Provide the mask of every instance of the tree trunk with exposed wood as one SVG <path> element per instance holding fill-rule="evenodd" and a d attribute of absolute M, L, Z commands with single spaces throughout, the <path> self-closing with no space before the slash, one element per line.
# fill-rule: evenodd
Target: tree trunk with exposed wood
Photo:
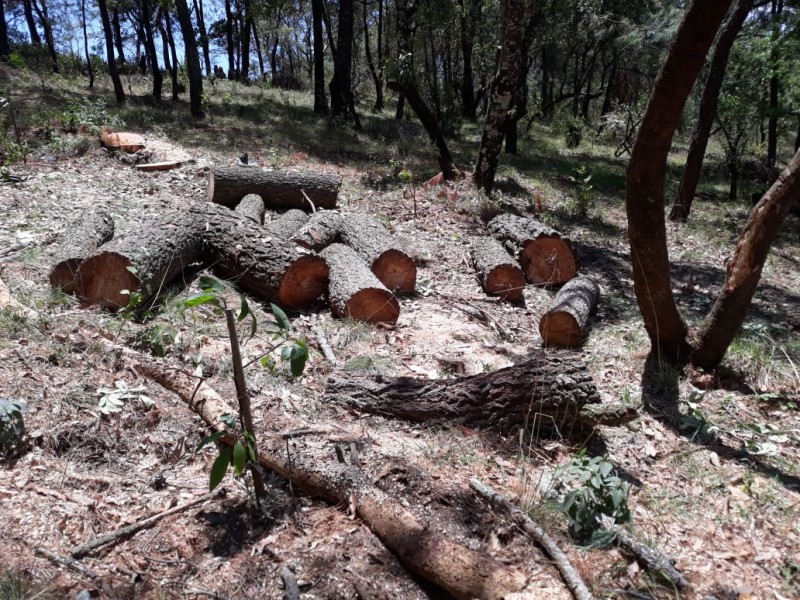
<path fill-rule="evenodd" d="M 573 347 L 580 346 L 588 330 L 590 316 L 596 308 L 600 293 L 600 289 L 597 283 L 589 277 L 581 276 L 573 279 L 565 284 L 556 295 L 550 307 L 540 320 L 539 325 L 539 332 L 546 346 Z"/>
<path fill-rule="evenodd" d="M 81 285 L 77 277 L 78 268 L 87 256 L 92 253 L 101 245 L 109 241 L 114 236 L 114 223 L 112 217 L 106 210 L 92 207 L 85 211 L 65 227 L 65 235 L 60 247 L 53 266 L 49 274 L 49 281 L 52 287 L 61 289 L 64 293 L 73 294 L 81 294 Z"/>
<path fill-rule="evenodd" d="M 500 297 L 511 302 L 518 300 L 523 294 L 525 283 L 525 276 L 517 261 L 511 257 L 500 242 L 492 237 L 481 237 L 472 241 L 472 252 L 473 262 L 481 285 L 487 294 Z"/>
<path fill-rule="evenodd" d="M 268 208 L 297 208 L 309 211 L 322 208 L 331 209 L 336 208 L 339 188 L 342 180 L 335 175 L 273 171 L 265 171 L 257 167 L 231 166 L 229 167 L 217 167 L 211 170 L 209 174 L 207 197 L 209 201 L 233 208 L 245 196 L 252 193 L 259 194 Z"/>

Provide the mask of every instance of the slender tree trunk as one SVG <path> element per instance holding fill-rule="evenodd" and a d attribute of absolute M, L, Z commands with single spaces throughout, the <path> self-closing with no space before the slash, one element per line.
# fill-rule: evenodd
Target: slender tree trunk
<path fill-rule="evenodd" d="M 612 45 L 612 55 L 609 73 L 601 113 L 601 118 L 610 113 L 613 107 L 613 94 L 614 86 L 616 81 L 618 65 L 618 51 L 616 45 Z M 601 129 L 603 126 L 601 122 Z"/>
<path fill-rule="evenodd" d="M 772 0 L 772 7 L 771 14 L 773 21 L 773 25 L 771 59 L 771 63 L 770 67 L 772 72 L 769 82 L 768 134 L 767 143 L 767 164 L 770 166 L 775 166 L 777 161 L 777 138 L 779 103 L 779 90 L 780 82 L 777 72 L 777 63 L 779 59 L 778 55 L 777 44 L 779 38 L 781 34 L 779 21 L 783 10 L 783 0 Z"/>
<path fill-rule="evenodd" d="M 260 77 L 262 81 L 266 81 L 266 76 L 264 60 L 260 38 L 255 20 L 252 23 L 252 34 L 256 49 L 258 61 L 259 63 Z"/>
<path fill-rule="evenodd" d="M 32 0 L 23 0 L 23 9 L 30 36 L 32 46 L 41 46 L 41 38 L 36 27 L 33 11 Z"/>
<path fill-rule="evenodd" d="M 194 29 L 192 25 L 190 11 L 186 0 L 174 0 L 179 23 L 184 43 L 185 59 L 189 82 L 190 104 L 190 110 L 193 117 L 200 119 L 204 117 L 202 106 L 203 87 L 200 60 L 196 42 Z"/>
<path fill-rule="evenodd" d="M 174 38 L 173 23 L 168 10 L 165 10 L 164 17 L 165 15 L 165 25 L 167 33 L 167 38 L 170 50 L 174 75 L 173 86 L 174 90 L 180 87 L 178 80 L 178 72 L 180 65 L 177 55 L 175 40 Z M 177 100 L 177 92 L 173 90 L 173 99 Z"/>
<path fill-rule="evenodd" d="M 158 16 L 163 16 L 163 23 L 161 18 L 157 17 L 157 21 L 162 39 L 162 49 L 165 68 L 168 72 L 170 77 L 172 92 L 172 100 L 176 101 L 179 99 L 178 88 L 177 60 L 174 45 L 171 41 L 172 36 L 170 31 L 171 25 L 168 15 L 168 12 L 164 9 L 159 9 L 162 14 Z"/>
<path fill-rule="evenodd" d="M 193 0 L 193 4 L 197 20 L 198 28 L 203 55 L 204 63 L 206 74 L 208 76 L 213 74 L 210 57 L 209 42 L 204 19 L 204 13 L 202 0 Z"/>
<path fill-rule="evenodd" d="M 234 50 L 233 19 L 233 15 L 231 7 L 231 0 L 225 0 L 225 36 L 227 49 L 228 65 L 228 79 L 236 79 L 236 72 Z"/>
<path fill-rule="evenodd" d="M 339 0 L 339 17 L 337 41 L 337 50 L 334 60 L 334 74 L 329 86 L 331 98 L 331 116 L 343 118 L 347 120 L 354 120 L 356 115 L 351 109 L 352 105 L 351 75 L 352 63 L 353 31 L 353 0 Z"/>
<path fill-rule="evenodd" d="M 155 99 L 160 101 L 162 97 L 163 81 L 163 77 L 159 66 L 156 48 L 154 40 L 153 23 L 153 16 L 151 0 L 141 0 L 142 24 L 145 37 L 145 49 L 151 68 L 153 79 L 153 90 L 152 95 Z"/>
<path fill-rule="evenodd" d="M 117 52 L 117 59 L 120 65 L 126 62 L 124 51 L 119 13 L 119 10 L 116 6 L 111 13 L 112 19 L 113 32 L 114 46 Z"/>
<path fill-rule="evenodd" d="M 312 0 L 313 42 L 314 82 L 314 114 L 327 115 L 329 111 L 325 87 L 324 51 L 323 26 L 323 4 L 324 0 Z"/>
<path fill-rule="evenodd" d="M 525 23 L 525 0 L 503 0 L 501 5 L 503 10 L 503 28 L 501 57 L 497 73 L 492 84 L 492 89 L 473 178 L 475 185 L 489 194 L 492 190 L 504 134 L 509 122 L 513 118 L 508 114 L 514 103 L 523 59 Z"/>
<path fill-rule="evenodd" d="M 59 73 L 58 56 L 56 51 L 52 28 L 52 24 L 49 17 L 46 2 L 45 0 L 32 0 L 32 5 L 36 12 L 41 23 L 44 34 L 46 46 L 52 63 L 52 69 L 54 73 Z M 42 2 L 40 7 L 38 2 Z"/>
<path fill-rule="evenodd" d="M 378 88 L 379 94 L 376 94 L 376 100 L 373 109 L 376 112 L 382 112 L 385 103 L 383 90 L 384 84 L 384 60 L 383 45 L 384 9 L 383 0 L 378 0 L 377 43 L 376 47 L 378 68 Z"/>
<path fill-rule="evenodd" d="M 0 0 L 0 60 L 7 59 L 11 52 L 4 5 L 5 0 Z"/>
<path fill-rule="evenodd" d="M 549 54 L 546 46 L 543 46 L 541 50 L 541 66 L 542 70 L 541 85 L 541 105 L 540 110 L 544 118 L 551 118 L 553 109 L 550 82 L 550 73 Z"/>
<path fill-rule="evenodd" d="M 715 368 L 721 361 L 730 344 L 743 323 L 755 292 L 765 261 L 782 223 L 800 194 L 800 153 L 798 151 L 777 180 L 754 208 L 740 237 L 732 258 L 728 263 L 726 279 L 713 307 L 701 326 L 696 338 L 696 347 L 691 360 L 696 366 L 707 369 Z"/>
<path fill-rule="evenodd" d="M 718 100 L 725 74 L 732 46 L 752 6 L 753 0 L 739 0 L 735 9 L 719 36 L 713 56 L 709 73 L 702 96 L 698 117 L 677 196 L 668 218 L 673 221 L 686 220 L 689 214 L 700 177 L 703 161 L 717 108 Z"/>
<path fill-rule="evenodd" d="M 475 88 L 472 62 L 472 58 L 474 46 L 475 28 L 480 16 L 482 2 L 474 0 L 466 0 L 469 4 L 465 7 L 464 0 L 459 0 L 459 18 L 460 42 L 462 54 L 463 66 L 461 89 L 462 117 L 473 122 L 476 118 Z"/>
<path fill-rule="evenodd" d="M 81 0 L 80 6 L 81 12 L 81 20 L 83 37 L 86 63 L 89 79 L 89 83 L 88 85 L 89 89 L 93 89 L 94 81 L 94 74 L 88 44 L 87 22 L 86 17 L 86 0 Z M 0 5 L 2 4 L 3 0 L 0 0 Z"/>
<path fill-rule="evenodd" d="M 98 0 L 98 4 L 105 40 L 106 56 L 109 73 L 113 84 L 117 104 L 123 104 L 125 100 L 125 93 L 122 85 L 114 55 L 114 44 L 113 33 L 108 11 L 106 0 Z"/>
<path fill-rule="evenodd" d="M 367 4 L 366 0 L 363 4 L 363 26 L 365 54 L 369 70 L 375 87 L 376 99 L 375 103 L 372 110 L 378 112 L 378 106 L 383 106 L 383 82 L 378 70 L 373 60 L 372 51 L 370 45 L 368 15 Z M 378 48 L 380 48 L 380 42 L 378 42 Z"/>
<path fill-rule="evenodd" d="M 326 0 L 322 0 L 322 16 L 328 39 L 329 46 L 333 60 L 336 60 L 337 51 L 332 28 Z"/>
<path fill-rule="evenodd" d="M 732 0 L 694 0 L 687 9 L 657 78 L 640 127 L 628 167 L 626 179 L 626 206 L 628 218 L 628 231 L 633 267 L 634 289 L 643 320 L 654 350 L 661 351 L 667 360 L 681 360 L 687 354 L 687 326 L 678 310 L 672 293 L 664 211 L 664 185 L 667 158 L 673 136 L 689 94 L 709 49 L 730 5 Z"/>
<path fill-rule="evenodd" d="M 249 79 L 251 44 L 251 30 L 254 24 L 254 20 L 252 14 L 252 7 L 249 0 L 244 0 L 244 22 L 241 33 L 241 43 L 242 51 L 240 80 L 246 83 Z"/>

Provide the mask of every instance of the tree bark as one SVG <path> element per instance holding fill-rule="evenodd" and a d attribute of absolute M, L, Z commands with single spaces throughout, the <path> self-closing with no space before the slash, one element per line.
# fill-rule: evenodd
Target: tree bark
<path fill-rule="evenodd" d="M 234 19 L 231 7 L 231 0 L 225 0 L 224 6 L 225 10 L 225 35 L 228 64 L 228 79 L 233 80 L 237 78 L 236 66 L 234 52 L 234 46 L 233 25 Z"/>
<path fill-rule="evenodd" d="M 94 72 L 91 60 L 88 44 L 87 22 L 86 15 L 86 0 L 81 0 L 80 2 L 81 18 L 82 30 L 84 45 L 84 51 L 89 79 L 88 89 L 93 89 L 94 83 Z M 2 10 L 1 6 L 3 1 L 4 0 L 0 0 L 0 10 Z M 2 56 L 2 52 L 0 49 L 0 56 Z"/>
<path fill-rule="evenodd" d="M 329 290 L 329 298 L 333 315 L 339 318 L 349 318 L 373 323 L 380 322 L 396 323 L 400 310 L 399 303 L 390 291 L 381 283 L 352 249 L 342 244 L 332 244 L 323 250 L 320 254 L 327 264 L 330 273 Z"/>
<path fill-rule="evenodd" d="M 306 213 L 298 209 L 290 209 L 283 214 L 266 224 L 265 228 L 267 229 L 270 235 L 273 235 L 281 239 L 291 239 L 296 232 L 305 225 L 309 218 Z"/>
<path fill-rule="evenodd" d="M 518 263 L 506 251 L 501 243 L 492 237 L 482 237 L 473 240 L 472 247 L 473 262 L 481 285 L 487 294 L 498 296 L 507 301 L 516 301 L 521 297 L 524 290 L 525 276 Z"/>
<path fill-rule="evenodd" d="M 204 19 L 204 13 L 202 0 L 193 0 L 193 4 L 197 21 L 200 41 L 203 52 L 203 56 L 206 76 L 210 76 L 214 73 L 212 69 L 210 58 L 210 53 L 208 37 Z M 183 31 L 183 24 L 181 24 L 182 33 Z M 179 19 L 181 18 L 179 12 Z"/>
<path fill-rule="evenodd" d="M 499 67 L 491 87 L 491 92 L 479 151 L 473 177 L 476 186 L 482 189 L 488 194 L 492 191 L 499 157 L 505 132 L 509 122 L 514 117 L 508 113 L 514 104 L 517 87 L 519 83 L 519 72 L 522 67 L 524 45 L 525 15 L 525 0 L 502 0 L 503 18 L 502 48 Z"/>
<path fill-rule="evenodd" d="M 246 218 L 254 222 L 259 225 L 263 225 L 264 222 L 265 208 L 263 200 L 259 194 L 248 194 L 239 202 L 235 208 L 235 212 L 244 218 Z"/>
<path fill-rule="evenodd" d="M 54 73 L 59 73 L 58 56 L 56 51 L 51 22 L 48 13 L 46 0 L 32 0 L 32 6 L 36 11 L 42 25 L 45 39 L 45 43 L 51 60 L 51 66 Z M 38 2 L 42 3 L 40 8 Z"/>
<path fill-rule="evenodd" d="M 77 278 L 78 268 L 85 258 L 103 244 L 109 241 L 114 236 L 114 223 L 110 214 L 103 209 L 90 208 L 65 227 L 65 234 L 54 263 L 49 273 L 49 282 L 52 287 L 61 289 L 64 293 L 73 294 L 81 294 L 81 282 Z"/>
<path fill-rule="evenodd" d="M 0 0 L 0 59 L 6 59 L 9 57 L 11 50 L 9 38 L 4 4 L 6 0 Z"/>
<path fill-rule="evenodd" d="M 162 50 L 165 68 L 170 75 L 172 99 L 174 101 L 179 100 L 177 65 L 177 58 L 174 52 L 174 45 L 170 45 L 170 35 L 169 31 L 170 23 L 167 11 L 161 8 L 156 18 L 156 22 L 161 35 L 162 45 Z"/>
<path fill-rule="evenodd" d="M 778 41 L 781 35 L 780 17 L 783 11 L 783 0 L 772 0 L 771 17 L 773 21 L 772 30 L 772 47 L 770 55 L 771 63 L 770 67 L 772 71 L 769 81 L 768 131 L 767 132 L 767 155 L 766 160 L 768 166 L 775 166 L 777 162 L 777 136 L 779 109 L 779 96 L 780 80 L 777 73 L 778 51 Z"/>
<path fill-rule="evenodd" d="M 293 242 L 305 248 L 318 252 L 325 248 L 333 243 L 340 241 L 341 228 L 341 224 L 343 217 L 340 213 L 335 211 L 321 210 L 313 214 L 291 237 Z"/>
<path fill-rule="evenodd" d="M 461 91 L 462 117 L 473 122 L 476 118 L 476 109 L 472 57 L 474 46 L 475 28 L 480 19 L 482 3 L 476 0 L 467 0 L 469 6 L 465 6 L 465 0 L 459 0 L 459 27 L 463 66 L 462 73 Z"/>
<path fill-rule="evenodd" d="M 151 0 L 141 0 L 141 12 L 142 26 L 144 33 L 144 41 L 147 58 L 150 63 L 153 80 L 153 88 L 152 95 L 154 99 L 160 101 L 162 97 L 163 81 L 163 77 L 160 69 L 154 40 L 153 29 L 153 16 L 151 4 Z"/>
<path fill-rule="evenodd" d="M 550 307 L 540 320 L 539 325 L 539 332 L 546 346 L 573 347 L 579 347 L 588 331 L 589 319 L 596 307 L 600 293 L 600 289 L 597 283 L 589 277 L 577 277 L 566 283 L 556 295 Z"/>
<path fill-rule="evenodd" d="M 669 360 L 678 360 L 688 352 L 687 327 L 675 304 L 671 285 L 664 210 L 664 185 L 667 156 L 686 101 L 717 31 L 732 0 L 694 0 L 687 9 L 656 81 L 641 124 L 627 170 L 626 183 L 626 206 L 628 218 L 628 233 L 631 250 L 635 294 L 652 346 Z"/>
<path fill-rule="evenodd" d="M 104 32 L 107 64 L 110 76 L 112 81 L 115 94 L 116 102 L 121 105 L 125 102 L 125 95 L 114 55 L 114 42 L 113 33 L 109 16 L 106 0 L 98 0 L 98 5 Z"/>
<path fill-rule="evenodd" d="M 370 45 L 368 17 L 368 4 L 366 0 L 363 3 L 362 17 L 363 15 L 363 27 L 365 54 L 369 71 L 375 88 L 376 100 L 372 110 L 376 112 L 381 110 L 383 106 L 383 90 L 382 67 L 376 68 Z M 378 51 L 378 65 L 381 66 L 380 47 L 380 38 L 377 45 Z M 378 0 L 380 5 L 382 11 L 382 0 Z"/>
<path fill-rule="evenodd" d="M 253 193 L 260 194 L 268 208 L 297 208 L 308 210 L 323 208 L 330 209 L 336 208 L 339 188 L 342 180 L 335 175 L 290 172 L 264 171 L 256 167 L 217 167 L 210 171 L 207 197 L 209 201 L 233 208 L 247 194 Z M 313 203 L 313 207 L 309 205 L 309 200 Z"/>
<path fill-rule="evenodd" d="M 204 118 L 202 107 L 203 86 L 199 55 L 196 43 L 194 29 L 192 25 L 190 12 L 186 0 L 175 0 L 175 5 L 184 42 L 185 58 L 189 82 L 190 104 L 191 115 L 195 118 L 200 119 Z"/>
<path fill-rule="evenodd" d="M 721 361 L 728 347 L 744 321 L 760 278 L 762 270 L 770 248 L 777 235 L 783 221 L 800 195 L 800 153 L 798 151 L 777 180 L 754 208 L 739 238 L 734 254 L 728 263 L 726 279 L 713 307 L 697 333 L 696 346 L 691 358 L 692 364 L 705 369 L 715 368 Z"/>
<path fill-rule="evenodd" d="M 324 400 L 340 402 L 366 412 L 432 424 L 458 424 L 475 428 L 490 428 L 506 432 L 522 427 L 535 427 L 538 433 L 552 433 L 570 429 L 574 424 L 583 405 L 600 403 L 597 390 L 579 355 L 564 351 L 537 351 L 525 361 L 493 372 L 453 379 L 428 380 L 405 377 L 372 379 L 343 374 L 328 379 Z"/>
<path fill-rule="evenodd" d="M 322 27 L 322 22 L 323 4 L 324 0 L 312 0 L 313 44 L 314 80 L 314 114 L 327 115 L 329 110 L 325 88 L 324 47 L 324 43 Z"/>
<path fill-rule="evenodd" d="M 570 240 L 551 228 L 536 221 L 509 214 L 502 214 L 489 221 L 488 227 L 493 236 L 503 243 L 505 247 L 520 263 L 530 283 L 550 285 L 565 283 L 575 277 L 577 270 L 577 258 L 573 252 Z"/>
<path fill-rule="evenodd" d="M 333 117 L 339 117 L 348 120 L 355 120 L 356 116 L 353 108 L 351 73 L 352 65 L 353 27 L 353 0 L 339 0 L 339 18 L 337 40 L 337 49 L 334 58 L 334 74 L 329 86 L 331 98 L 331 113 Z"/>
<path fill-rule="evenodd" d="M 120 66 L 126 62 L 124 51 L 121 29 L 119 14 L 119 10 L 116 6 L 111 13 L 111 21 L 113 28 L 113 34 L 114 46 L 117 52 L 117 59 Z"/>
<path fill-rule="evenodd" d="M 23 0 L 23 9 L 32 45 L 36 47 L 41 46 L 41 38 L 36 27 L 36 25 L 33 13 L 33 6 L 32 4 L 33 0 Z"/>
<path fill-rule="evenodd" d="M 710 71 L 703 92 L 697 121 L 675 203 L 668 216 L 671 221 L 680 221 L 688 219 L 700 176 L 704 157 L 716 113 L 719 95 L 724 78 L 732 46 L 753 4 L 753 0 L 739 0 L 731 16 L 728 20 L 718 38 L 711 62 Z"/>

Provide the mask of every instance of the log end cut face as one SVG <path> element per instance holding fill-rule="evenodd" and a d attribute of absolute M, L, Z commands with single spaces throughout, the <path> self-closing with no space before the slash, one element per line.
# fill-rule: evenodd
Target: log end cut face
<path fill-rule="evenodd" d="M 399 303 L 392 293 L 380 288 L 365 288 L 355 293 L 345 305 L 343 310 L 335 316 L 374 323 L 383 322 L 393 323 L 397 321 L 400 311 Z M 331 306 L 335 309 L 335 304 Z"/>
<path fill-rule="evenodd" d="M 574 278 L 577 272 L 577 260 L 568 240 L 555 237 L 544 237 L 536 240 L 531 240 L 526 243 L 520 253 L 519 260 L 528 279 L 531 283 L 543 285 L 556 285 L 564 283 Z"/>
<path fill-rule="evenodd" d="M 71 258 L 60 262 L 54 266 L 49 274 L 49 280 L 51 287 L 60 289 L 64 294 L 82 294 L 80 281 L 78 278 L 78 269 L 84 259 L 80 258 Z"/>
<path fill-rule="evenodd" d="M 580 347 L 583 336 L 580 325 L 576 318 L 568 312 L 558 311 L 546 313 L 539 323 L 539 331 L 542 338 L 548 346 L 566 347 L 571 348 Z"/>
<path fill-rule="evenodd" d="M 318 298 L 327 287 L 329 274 L 327 264 L 321 257 L 314 255 L 306 255 L 293 262 L 282 278 L 278 293 L 278 304 L 285 309 L 296 309 L 306 306 Z"/>
<path fill-rule="evenodd" d="M 128 257 L 115 252 L 104 252 L 88 258 L 83 262 L 78 270 L 77 277 L 82 287 L 82 296 L 92 304 L 96 304 L 109 308 L 119 308 L 127 306 L 130 302 L 132 293 L 136 292 L 140 287 L 140 279 L 131 271 L 132 263 Z"/>
<path fill-rule="evenodd" d="M 525 283 L 525 277 L 521 269 L 513 265 L 506 264 L 498 266 L 491 270 L 486 278 L 485 289 L 488 294 L 499 297 L 512 302 L 518 300 L 523 294 Z"/>
<path fill-rule="evenodd" d="M 412 258 L 403 252 L 395 249 L 389 249 L 381 254 L 373 263 L 371 269 L 373 273 L 388 289 L 398 293 L 414 293 L 416 282 L 417 268 Z"/>

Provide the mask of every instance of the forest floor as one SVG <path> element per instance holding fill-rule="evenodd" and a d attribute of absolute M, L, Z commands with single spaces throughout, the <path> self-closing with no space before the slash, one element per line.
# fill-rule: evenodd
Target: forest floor
<path fill-rule="evenodd" d="M 0 84 L 0 95 L 9 97 L 32 148 L 27 160 L 11 166 L 12 182 L 0 183 L 0 275 L 15 299 L 37 312 L 25 319 L 0 308 L 0 397 L 27 401 L 25 443 L 0 463 L 0 598 L 72 598 L 83 589 L 101 598 L 283 598 L 281 567 L 292 567 L 304 598 L 447 598 L 440 589 L 408 573 L 372 532 L 343 508 L 299 493 L 278 476 L 268 477 L 269 503 L 263 516 L 257 515 L 246 484 L 227 476 L 222 495 L 94 552 L 79 562 L 97 578 L 57 564 L 36 549 L 63 556 L 93 538 L 207 493 L 214 448 L 194 450 L 209 430 L 180 399 L 135 373 L 98 339 L 143 350 L 163 343 L 169 364 L 198 368 L 229 403 L 236 401 L 225 322 L 208 309 L 181 312 L 180 300 L 197 291 L 196 280 L 170 292 L 153 318 L 144 322 L 82 304 L 49 288 L 48 269 L 70 218 L 89 205 L 110 210 L 119 236 L 164 208 L 204 199 L 209 168 L 235 163 L 244 152 L 265 167 L 341 175 L 340 210 L 376 214 L 413 254 L 419 267 L 416 294 L 400 298 L 401 314 L 395 326 L 375 326 L 334 319 L 323 302 L 290 314 L 295 337 L 307 340 L 312 353 L 304 375 L 293 379 L 282 364 L 272 371 L 255 365 L 245 372 L 260 436 L 306 427 L 326 427 L 359 435 L 361 462 L 381 474 L 381 485 L 419 518 L 448 537 L 524 570 L 538 598 L 570 598 L 553 565 L 523 533 L 471 493 L 467 482 L 476 476 L 524 508 L 559 542 L 597 598 L 798 598 L 800 588 L 800 221 L 791 215 L 767 262 L 749 318 L 717 373 L 678 372 L 648 359 L 648 343 L 633 295 L 623 196 L 625 158 L 613 159 L 614 146 L 588 139 L 577 149 L 563 150 L 551 131 L 538 128 L 522 145 L 520 157 L 504 157 L 495 197 L 487 201 L 466 182 L 424 190 L 418 184 L 436 173 L 432 150 L 416 123 L 364 113 L 364 131 L 330 127 L 310 113 L 308 96 L 218 82 L 209 90 L 211 115 L 202 127 L 192 125 L 185 104 L 150 106 L 143 87 L 123 111 L 104 113 L 115 125 L 179 147 L 194 159 L 177 170 L 143 174 L 101 147 L 94 134 L 62 131 L 65 103 L 86 107 L 79 85 L 5 69 L 15 89 Z M 637 406 L 640 416 L 623 427 L 598 427 L 594 439 L 630 486 L 631 533 L 671 558 L 692 584 L 684 593 L 667 586 L 615 547 L 582 548 L 568 537 L 566 516 L 555 508 L 553 480 L 590 440 L 540 437 L 532 429 L 508 435 L 457 427 L 434 427 L 363 414 L 321 401 L 326 379 L 338 369 L 374 375 L 444 378 L 483 373 L 513 365 L 542 345 L 537 326 L 555 291 L 529 285 L 518 305 L 488 299 L 477 284 L 469 258 L 469 241 L 484 231 L 481 215 L 503 209 L 542 219 L 572 238 L 584 273 L 597 279 L 604 292 L 582 354 L 604 401 Z M 697 323 L 708 310 L 724 277 L 724 264 L 748 215 L 748 206 L 724 202 L 724 185 L 707 186 L 716 198 L 698 202 L 688 224 L 668 224 L 675 295 L 689 323 Z M 262 327 L 243 347 L 245 361 L 269 349 L 269 307 L 250 301 Z M 581 165 L 594 175 L 588 217 L 574 216 L 579 185 L 568 177 Z M 125 384 L 131 391 L 120 412 L 107 416 L 99 411 L 102 390 Z M 318 451 L 335 462 L 334 443 L 322 437 L 293 439 L 290 453 Z M 477 129 L 453 142 L 457 159 L 467 165 L 477 150 Z M 319 351 L 313 327 L 322 327 L 341 366 L 333 367 Z M 402 168 L 414 172 L 415 185 L 397 179 Z"/>

